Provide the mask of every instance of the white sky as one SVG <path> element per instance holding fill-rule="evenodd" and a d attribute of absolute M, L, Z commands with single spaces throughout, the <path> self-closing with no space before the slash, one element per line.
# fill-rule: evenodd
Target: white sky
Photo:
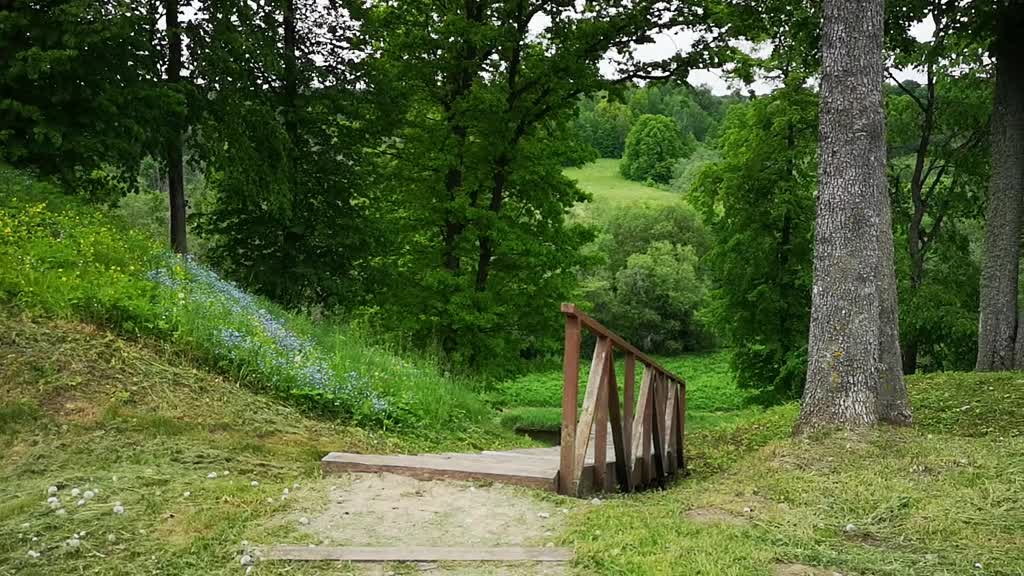
<path fill-rule="evenodd" d="M 755 81 L 751 86 L 732 78 L 721 69 L 697 69 L 690 72 L 687 80 L 694 85 L 708 85 L 717 96 L 727 94 L 737 89 L 744 93 L 751 89 L 760 94 L 765 94 L 777 86 L 773 83 L 765 81 Z M 679 51 L 688 52 L 698 33 L 686 30 L 673 33 L 664 33 L 656 36 L 654 42 L 640 46 L 637 51 L 637 55 L 641 60 L 650 61 L 666 58 Z M 934 24 L 929 17 L 911 27 L 911 34 L 920 41 L 930 40 L 934 31 Z M 901 80 L 911 79 L 921 82 L 925 81 L 923 71 L 911 69 L 894 70 L 894 75 Z M 612 65 L 606 61 L 602 67 L 606 75 L 612 73 Z"/>

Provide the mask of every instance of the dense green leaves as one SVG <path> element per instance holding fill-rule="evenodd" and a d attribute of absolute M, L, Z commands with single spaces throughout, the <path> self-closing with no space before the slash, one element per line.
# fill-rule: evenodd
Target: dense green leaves
<path fill-rule="evenodd" d="M 716 281 L 711 319 L 723 334 L 728 345 L 734 348 L 733 361 L 741 386 L 760 389 L 770 396 L 798 397 L 804 378 L 811 281 L 814 205 L 814 193 L 816 185 L 817 96 L 797 83 L 768 96 L 730 109 L 720 141 L 722 159 L 706 168 L 691 192 L 712 232 L 713 246 L 707 260 Z"/>
<path fill-rule="evenodd" d="M 688 140 L 683 138 L 670 118 L 658 115 L 646 114 L 639 117 L 631 129 L 626 141 L 625 151 L 621 166 L 622 174 L 630 179 L 640 181 L 650 181 L 665 184 L 671 180 L 676 161 L 691 154 L 695 146 L 691 135 Z"/>

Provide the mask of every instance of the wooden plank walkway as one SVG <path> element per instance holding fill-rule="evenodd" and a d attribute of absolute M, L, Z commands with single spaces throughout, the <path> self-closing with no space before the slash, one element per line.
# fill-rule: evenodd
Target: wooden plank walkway
<path fill-rule="evenodd" d="M 406 455 L 369 455 L 333 452 L 324 457 L 321 462 L 324 475 L 351 473 L 374 473 L 385 472 L 427 480 L 442 479 L 472 481 L 491 481 L 557 492 L 560 457 L 560 449 L 556 446 L 547 448 L 531 448 L 473 453 L 453 453 Z M 586 493 L 594 492 L 593 484 L 594 470 L 593 443 L 590 444 L 582 484 Z M 608 446 L 606 459 L 605 490 L 614 491 L 614 474 L 615 456 L 613 446 Z"/>
<path fill-rule="evenodd" d="M 573 551 L 563 548 L 530 548 L 516 547 L 494 548 L 479 548 L 397 547 L 390 548 L 370 547 L 317 547 L 295 546 L 276 546 L 268 548 L 263 556 L 263 560 L 332 561 L 365 562 L 553 562 L 567 562 L 573 559 Z"/>

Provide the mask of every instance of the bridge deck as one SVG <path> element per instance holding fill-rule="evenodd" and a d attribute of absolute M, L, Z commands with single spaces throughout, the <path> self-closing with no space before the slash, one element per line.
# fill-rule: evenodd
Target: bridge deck
<path fill-rule="evenodd" d="M 423 479 L 444 479 L 478 481 L 491 481 L 552 491 L 556 491 L 560 457 L 559 446 L 547 448 L 531 448 L 473 453 L 452 453 L 409 455 L 371 455 L 344 453 L 330 453 L 322 459 L 322 468 L 325 475 L 359 472 L 369 473 L 386 472 Z M 581 484 L 584 493 L 593 492 L 593 444 L 591 444 Z M 614 490 L 614 463 L 615 457 L 613 447 L 609 445 L 608 452 L 605 490 Z"/>

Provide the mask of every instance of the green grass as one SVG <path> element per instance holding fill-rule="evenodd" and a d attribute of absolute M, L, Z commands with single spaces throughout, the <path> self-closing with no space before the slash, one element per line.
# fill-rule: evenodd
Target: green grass
<path fill-rule="evenodd" d="M 564 540 L 575 544 L 581 574 L 641 574 L 766 575 L 770 574 L 925 575 L 981 574 L 1024 575 L 1024 441 L 1021 437 L 1024 400 L 1016 374 L 939 374 L 909 379 L 917 429 L 882 428 L 873 432 L 824 434 L 808 439 L 791 440 L 790 433 L 797 411 L 793 404 L 751 414 L 735 422 L 688 435 L 692 477 L 664 492 L 610 500 L 599 508 L 574 517 L 574 526 Z M 821 572 L 784 572 L 785 566 L 799 564 Z"/>
<path fill-rule="evenodd" d="M 667 369 L 687 380 L 687 424 L 691 427 L 715 426 L 743 419 L 759 412 L 756 408 L 749 407 L 749 394 L 737 388 L 729 363 L 728 351 L 661 358 L 656 360 Z M 562 375 L 560 371 L 533 372 L 515 379 L 498 384 L 496 390 L 487 396 L 489 403 L 503 410 L 502 423 L 526 429 L 526 421 L 532 429 L 551 430 L 559 429 L 561 419 Z M 624 365 L 620 357 L 615 364 L 621 397 Z M 589 372 L 589 364 L 581 367 L 580 386 L 583 391 Z M 639 369 L 636 376 L 638 387 L 642 373 Z"/>
<path fill-rule="evenodd" d="M 679 194 L 653 187 L 627 179 L 619 172 L 619 160 L 602 158 L 578 168 L 565 169 L 565 175 L 577 182 L 581 189 L 593 195 L 595 205 L 606 205 L 612 207 L 618 205 L 640 203 L 666 204 L 679 201 L 681 197 Z"/>
<path fill-rule="evenodd" d="M 45 317 L 85 321 L 110 328 L 125 336 L 156 339 L 168 343 L 212 369 L 312 413 L 341 418 L 380 430 L 405 429 L 443 441 L 453 434 L 477 439 L 485 445 L 508 435 L 496 423 L 493 412 L 474 392 L 472 383 L 442 375 L 435 365 L 369 343 L 372 339 L 345 326 L 314 321 L 301 314 L 285 311 L 265 300 L 245 294 L 197 263 L 170 255 L 145 232 L 131 228 L 113 214 L 61 194 L 50 185 L 19 171 L 0 165 L 0 302 Z"/>

